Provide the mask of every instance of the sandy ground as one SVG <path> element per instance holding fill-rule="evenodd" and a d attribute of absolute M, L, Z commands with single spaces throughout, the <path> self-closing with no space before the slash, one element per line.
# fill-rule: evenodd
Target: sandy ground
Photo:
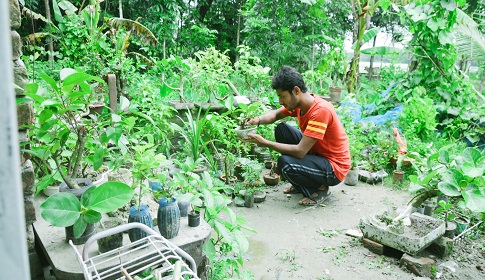
<path fill-rule="evenodd" d="M 382 184 L 372 185 L 359 182 L 358 186 L 349 186 L 342 184 L 331 188 L 332 195 L 325 201 L 323 206 L 310 208 L 298 205 L 301 194 L 294 194 L 289 197 L 282 192 L 286 184 L 281 183 L 277 186 L 266 190 L 267 196 L 263 203 L 255 204 L 255 208 L 231 207 L 237 214 L 243 216 L 257 233 L 248 233 L 250 240 L 250 248 L 245 258 L 244 268 L 252 272 L 256 279 L 350 279 L 421 279 L 399 266 L 399 259 L 377 255 L 364 248 L 361 241 L 345 234 L 348 229 L 358 229 L 358 224 L 361 217 L 394 209 L 398 211 L 403 208 L 411 198 L 411 193 L 395 190 Z M 463 279 L 485 279 L 485 274 L 469 264 L 470 270 Z M 441 279 L 456 279 L 448 274 L 442 274 Z M 437 264 L 446 261 L 437 259 Z"/>

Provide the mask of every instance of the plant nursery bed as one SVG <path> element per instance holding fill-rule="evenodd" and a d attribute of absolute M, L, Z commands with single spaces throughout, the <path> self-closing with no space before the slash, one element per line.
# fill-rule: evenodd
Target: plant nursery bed
<path fill-rule="evenodd" d="M 364 236 L 369 239 L 390 247 L 407 253 L 411 255 L 415 255 L 428 246 L 435 240 L 444 234 L 445 230 L 445 225 L 444 221 L 428 216 L 417 213 L 413 213 L 410 217 L 411 225 L 402 225 L 402 223 L 391 222 L 383 217 L 387 215 L 376 215 L 364 217 L 360 220 L 359 226 Z"/>

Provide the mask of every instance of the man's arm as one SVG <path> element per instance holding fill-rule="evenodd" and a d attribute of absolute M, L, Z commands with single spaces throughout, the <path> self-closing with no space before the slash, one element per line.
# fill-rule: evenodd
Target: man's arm
<path fill-rule="evenodd" d="M 266 124 L 270 124 L 275 122 L 287 116 L 283 113 L 283 107 L 276 109 L 268 112 L 260 116 L 249 119 L 247 123 L 251 125 Z"/>
<path fill-rule="evenodd" d="M 256 143 L 259 145 L 267 147 L 278 152 L 298 158 L 303 158 L 308 152 L 315 143 L 316 143 L 317 139 L 309 137 L 303 135 L 302 138 L 298 144 L 287 144 L 270 141 L 257 134 L 247 134 L 252 138 L 249 141 Z"/>

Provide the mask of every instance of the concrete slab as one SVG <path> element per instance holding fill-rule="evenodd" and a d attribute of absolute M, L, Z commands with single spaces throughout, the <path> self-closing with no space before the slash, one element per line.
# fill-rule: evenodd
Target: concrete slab
<path fill-rule="evenodd" d="M 40 211 L 36 211 L 38 214 L 37 220 L 33 225 L 35 236 L 54 273 L 57 280 L 84 280 L 82 269 L 71 246 L 65 240 L 65 229 L 52 226 L 45 221 L 40 215 Z M 179 235 L 169 240 L 193 257 L 198 267 L 203 264 L 202 245 L 209 240 L 211 232 L 211 227 L 201 218 L 201 224 L 197 227 L 189 227 L 187 217 L 181 217 Z M 96 255 L 98 251 L 97 245 L 95 242 L 89 249 L 89 256 Z M 35 203 L 37 208 L 46 198 L 42 196 L 36 196 Z M 128 234 L 124 232 L 123 241 L 123 245 L 130 244 Z M 75 245 L 78 251 L 81 253 L 85 245 Z M 158 233 L 158 227 L 153 229 Z"/>

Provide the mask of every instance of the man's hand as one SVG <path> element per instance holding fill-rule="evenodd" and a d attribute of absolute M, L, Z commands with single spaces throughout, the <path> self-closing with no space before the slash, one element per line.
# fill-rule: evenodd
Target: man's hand
<path fill-rule="evenodd" d="M 255 143 L 259 146 L 264 146 L 266 139 L 264 139 L 261 135 L 252 133 L 250 133 L 246 135 L 250 138 L 245 140 L 243 139 L 239 139 L 243 142 L 248 143 Z"/>
<path fill-rule="evenodd" d="M 253 118 L 246 118 L 244 121 L 244 125 L 248 126 L 251 125 L 258 125 L 259 121 L 259 117 L 255 117 Z"/>

